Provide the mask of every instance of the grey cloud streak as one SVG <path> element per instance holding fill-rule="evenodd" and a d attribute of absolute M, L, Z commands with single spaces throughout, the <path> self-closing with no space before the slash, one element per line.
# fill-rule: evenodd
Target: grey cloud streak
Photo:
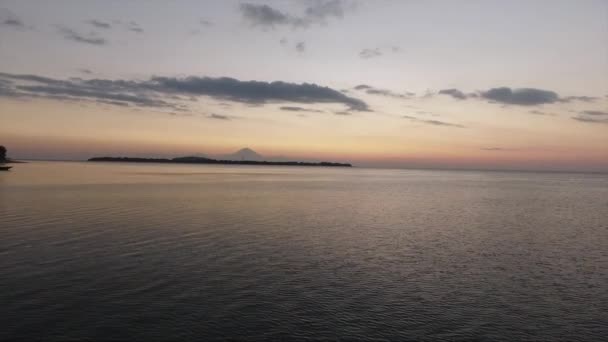
<path fill-rule="evenodd" d="M 24 28 L 26 27 L 24 23 L 18 19 L 14 18 L 8 18 L 1 21 L 2 25 L 9 26 L 17 28 Z"/>
<path fill-rule="evenodd" d="M 93 19 L 92 20 L 88 20 L 87 23 L 97 28 L 105 29 L 109 29 L 111 28 L 111 24 L 99 20 Z"/>
<path fill-rule="evenodd" d="M 239 7 L 242 17 L 252 25 L 265 28 L 274 28 L 280 26 L 290 26 L 294 28 L 307 28 L 313 25 L 322 25 L 327 24 L 327 20 L 331 18 L 342 18 L 346 12 L 355 6 L 349 6 L 349 3 L 343 0 L 319 0 L 311 2 L 301 15 L 293 15 L 280 10 L 265 4 L 241 3 Z"/>
<path fill-rule="evenodd" d="M 253 81 L 243 81 L 226 77 L 216 78 L 191 76 L 184 78 L 152 77 L 145 85 L 151 89 L 167 92 L 173 92 L 191 95 L 204 95 L 226 100 L 254 104 L 261 104 L 271 102 L 321 103 L 341 103 L 347 106 L 350 110 L 361 111 L 370 111 L 368 105 L 361 100 L 351 97 L 331 88 L 308 83 L 297 84 L 278 81 L 273 82 Z"/>
<path fill-rule="evenodd" d="M 86 35 L 79 33 L 72 29 L 64 27 L 59 27 L 59 31 L 65 39 L 70 40 L 77 42 L 82 43 L 93 45 L 105 45 L 108 43 L 107 40 L 95 34 Z"/>
<path fill-rule="evenodd" d="M 442 126 L 460 128 L 465 128 L 467 127 L 462 125 L 436 120 L 421 119 L 416 117 L 405 115 L 404 114 L 401 118 L 408 119 L 413 122 L 415 122 L 436 126 Z"/>
<path fill-rule="evenodd" d="M 336 103 L 345 105 L 349 111 L 371 111 L 364 101 L 351 97 L 331 88 L 307 83 L 298 84 L 279 81 L 272 82 L 254 81 L 243 81 L 226 77 L 215 78 L 192 76 L 184 78 L 166 77 L 152 77 L 147 80 L 127 80 L 85 79 L 75 78 L 68 80 L 60 80 L 36 75 L 0 73 L 0 79 L 4 80 L 0 95 L 15 97 L 52 97 L 61 96 L 70 99 L 82 99 L 125 102 L 138 106 L 169 108 L 176 110 L 186 110 L 185 106 L 179 103 L 184 98 L 205 96 L 221 100 L 257 105 L 286 102 L 311 104 Z M 13 81 L 21 81 L 17 85 Z"/>
<path fill-rule="evenodd" d="M 397 93 L 387 89 L 377 88 L 366 84 L 362 84 L 354 87 L 353 89 L 363 91 L 368 94 L 402 99 L 406 99 L 415 96 L 415 94 L 410 92 L 401 93 Z"/>
<path fill-rule="evenodd" d="M 586 110 L 580 112 L 578 115 L 571 118 L 575 120 L 581 122 L 589 123 L 608 124 L 608 112 L 601 111 L 595 110 Z"/>
<path fill-rule="evenodd" d="M 506 87 L 500 87 L 498 88 L 493 88 L 480 93 L 481 97 L 496 102 L 506 104 L 527 106 L 531 106 L 552 103 L 558 102 L 560 99 L 556 92 L 546 90 L 531 88 L 525 88 L 513 89 Z"/>
<path fill-rule="evenodd" d="M 143 33 L 144 31 L 140 26 L 139 24 L 133 21 L 130 22 L 126 24 L 126 26 L 129 31 L 137 33 Z"/>
<path fill-rule="evenodd" d="M 0 26 L 5 26 L 14 29 L 19 30 L 23 30 L 28 29 L 28 26 L 18 17 L 10 10 L 4 8 L 0 8 Z"/>
<path fill-rule="evenodd" d="M 382 56 L 383 54 L 379 48 L 375 48 L 373 49 L 369 48 L 365 48 L 359 52 L 359 57 L 363 58 L 364 59 L 368 59 Z"/>
<path fill-rule="evenodd" d="M 207 118 L 219 120 L 223 120 L 227 121 L 232 119 L 228 116 L 219 114 L 212 113 L 212 114 L 207 115 Z"/>
<path fill-rule="evenodd" d="M 584 110 L 586 111 L 582 111 L 581 114 L 595 116 L 608 116 L 608 112 L 593 110 Z"/>
<path fill-rule="evenodd" d="M 457 89 L 452 89 L 443 89 L 438 92 L 438 94 L 448 95 L 453 97 L 457 99 L 465 99 L 468 97 L 463 92 Z"/>
<path fill-rule="evenodd" d="M 483 99 L 493 103 L 498 103 L 506 105 L 531 106 L 536 106 L 545 104 L 562 103 L 575 101 L 588 102 L 596 101 L 597 97 L 585 96 L 572 96 L 560 97 L 555 91 L 533 88 L 523 88 L 495 87 L 487 90 L 470 93 L 466 93 L 458 89 L 453 88 L 440 90 L 437 94 L 442 95 L 448 95 L 459 100 L 472 99 Z M 432 97 L 436 93 L 430 93 L 425 97 Z"/>
<path fill-rule="evenodd" d="M 530 111 L 529 112 L 529 113 L 537 115 L 544 115 L 551 116 L 555 116 L 555 114 L 551 113 L 549 113 L 537 110 L 532 110 Z"/>
<path fill-rule="evenodd" d="M 295 47 L 297 52 L 301 53 L 305 52 L 306 48 L 306 43 L 304 42 L 298 42 Z"/>
<path fill-rule="evenodd" d="M 395 54 L 400 52 L 401 48 L 397 46 L 391 46 L 387 48 L 376 47 L 374 48 L 366 48 L 362 49 L 359 53 L 359 57 L 364 59 L 368 59 L 382 56 L 386 53 L 391 53 Z"/>
<path fill-rule="evenodd" d="M 306 108 L 294 106 L 283 106 L 279 108 L 281 109 L 280 110 L 286 111 L 299 112 L 307 112 L 318 113 L 322 113 L 325 111 L 319 110 Z"/>

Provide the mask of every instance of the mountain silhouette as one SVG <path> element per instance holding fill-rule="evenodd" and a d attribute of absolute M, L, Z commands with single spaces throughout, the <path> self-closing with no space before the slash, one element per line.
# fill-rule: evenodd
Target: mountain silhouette
<path fill-rule="evenodd" d="M 264 161 L 265 159 L 264 157 L 253 150 L 249 148 L 243 148 L 233 153 L 226 155 L 218 156 L 218 159 L 244 161 Z"/>

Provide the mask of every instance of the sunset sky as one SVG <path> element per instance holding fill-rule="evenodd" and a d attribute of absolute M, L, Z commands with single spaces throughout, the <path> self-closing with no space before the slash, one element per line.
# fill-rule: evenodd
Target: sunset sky
<path fill-rule="evenodd" d="M 489 1 L 353 1 L 341 0 L 297 1 L 56 1 L 0 0 L 0 145 L 6 145 L 12 158 L 57 159 L 82 159 L 103 155 L 153 156 L 218 155 L 248 146 L 264 156 L 306 160 L 349 161 L 359 166 L 521 169 L 608 171 L 608 0 Z"/>

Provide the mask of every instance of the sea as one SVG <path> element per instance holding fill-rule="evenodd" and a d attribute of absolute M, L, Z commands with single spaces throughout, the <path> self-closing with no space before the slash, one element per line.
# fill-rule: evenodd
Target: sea
<path fill-rule="evenodd" d="M 0 172 L 0 340 L 139 340 L 144 341 L 193 340 L 364 340 L 597 341 L 608 338 L 608 174 L 419 170 L 348 168 L 197 165 L 34 161 L 14 166 L 10 172 Z"/>

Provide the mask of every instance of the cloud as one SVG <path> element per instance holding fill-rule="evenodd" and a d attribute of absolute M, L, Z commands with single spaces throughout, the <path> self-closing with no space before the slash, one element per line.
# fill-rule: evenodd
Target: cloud
<path fill-rule="evenodd" d="M 466 127 L 462 125 L 436 120 L 421 119 L 416 117 L 405 115 L 404 114 L 401 118 L 408 119 L 413 122 L 423 123 L 424 124 L 436 126 L 442 126 L 460 128 L 466 128 Z"/>
<path fill-rule="evenodd" d="M 595 110 L 586 110 L 580 112 L 578 116 L 572 117 L 572 119 L 582 122 L 591 123 L 595 123 L 608 124 L 608 112 Z"/>
<path fill-rule="evenodd" d="M 345 105 L 349 111 L 371 111 L 364 101 L 351 97 L 331 88 L 308 83 L 303 84 L 283 82 L 243 81 L 226 77 L 217 78 L 192 76 L 184 78 L 162 77 L 152 77 L 146 80 L 127 80 L 85 79 L 75 78 L 68 80 L 60 80 L 36 75 L 0 73 L 0 79 L 4 80 L 3 96 L 20 97 L 44 97 L 48 98 L 60 96 L 73 100 L 77 99 L 90 100 L 117 101 L 129 103 L 136 106 L 170 108 L 174 110 L 184 110 L 188 108 L 180 102 L 193 97 L 209 97 L 219 100 L 257 105 L 286 102 L 311 104 L 334 103 Z"/>
<path fill-rule="evenodd" d="M 415 94 L 410 92 L 406 92 L 402 94 L 394 92 L 390 90 L 372 87 L 371 85 L 361 84 L 354 87 L 355 91 L 356 90 L 366 91 L 364 92 L 371 95 L 376 95 L 397 98 L 404 99 L 413 97 Z"/>
<path fill-rule="evenodd" d="M 382 53 L 379 48 L 377 48 L 371 49 L 367 48 L 362 50 L 358 53 L 361 58 L 368 59 L 376 57 L 382 56 Z"/>
<path fill-rule="evenodd" d="M 273 28 L 278 25 L 290 24 L 291 19 L 288 15 L 265 4 L 257 5 L 259 4 L 242 3 L 239 8 L 243 17 L 251 23 L 252 25 L 257 26 L 269 27 Z"/>
<path fill-rule="evenodd" d="M 219 114 L 212 113 L 212 114 L 207 115 L 207 118 L 221 120 L 230 120 L 232 119 L 228 116 Z"/>
<path fill-rule="evenodd" d="M 22 30 L 28 29 L 27 25 L 10 10 L 4 8 L 0 8 L 0 26 L 5 26 L 13 29 Z"/>
<path fill-rule="evenodd" d="M 138 23 L 134 21 L 124 22 L 120 20 L 113 20 L 113 23 L 117 25 L 121 25 L 122 27 L 128 31 L 134 32 L 137 33 L 142 33 L 145 31 L 144 30 Z"/>
<path fill-rule="evenodd" d="M 298 42 L 295 47 L 297 52 L 301 53 L 305 52 L 306 48 L 306 46 L 305 42 Z"/>
<path fill-rule="evenodd" d="M 465 99 L 468 97 L 463 92 L 457 89 L 452 88 L 450 89 L 443 89 L 438 92 L 438 94 L 448 95 L 454 97 L 452 98 L 461 99 Z"/>
<path fill-rule="evenodd" d="M 130 106 L 128 102 L 124 102 L 107 100 L 97 100 L 96 102 L 104 104 L 114 105 L 117 106 L 128 107 Z"/>
<path fill-rule="evenodd" d="M 337 115 L 344 116 L 348 116 L 352 115 L 352 112 L 348 111 L 335 111 L 334 114 Z"/>
<path fill-rule="evenodd" d="M 497 88 L 493 88 L 480 93 L 481 97 L 494 102 L 512 105 L 516 105 L 531 106 L 554 103 L 560 100 L 558 94 L 552 91 L 532 88 L 525 88 L 513 89 L 506 87 L 501 87 Z"/>
<path fill-rule="evenodd" d="M 499 147 L 482 147 L 481 150 L 488 151 L 506 151 L 510 149 L 507 149 Z"/>
<path fill-rule="evenodd" d="M 608 112 L 593 110 L 585 110 L 580 113 L 584 115 L 597 116 L 608 116 Z"/>
<path fill-rule="evenodd" d="M 299 112 L 309 112 L 318 113 L 322 113 L 325 111 L 300 107 L 294 106 L 283 106 L 279 108 L 281 109 L 280 110 L 286 111 Z"/>
<path fill-rule="evenodd" d="M 133 21 L 130 22 L 126 24 L 126 26 L 129 31 L 137 33 L 143 33 L 144 31 L 140 26 L 139 24 Z"/>
<path fill-rule="evenodd" d="M 580 122 L 593 123 L 608 124 L 608 118 L 597 118 L 582 116 L 576 116 L 571 118 Z"/>
<path fill-rule="evenodd" d="M 563 102 L 579 101 L 584 102 L 593 102 L 598 99 L 597 97 L 585 96 L 566 96 L 568 97 L 561 98 L 560 101 Z"/>
<path fill-rule="evenodd" d="M 343 18 L 346 9 L 344 1 L 338 0 L 322 1 L 318 1 L 313 2 L 310 6 L 306 8 L 305 13 L 305 18 L 315 18 L 319 21 L 323 21 L 330 17 Z"/>
<path fill-rule="evenodd" d="M 210 27 L 214 26 L 214 23 L 210 21 L 203 19 L 202 18 L 199 22 L 202 26 L 206 27 Z"/>
<path fill-rule="evenodd" d="M 8 26 L 16 28 L 24 28 L 26 27 L 24 23 L 20 20 L 15 18 L 8 18 L 3 20 L 2 20 L 1 24 L 5 26 Z"/>
<path fill-rule="evenodd" d="M 242 3 L 239 7 L 242 17 L 253 26 L 273 29 L 279 26 L 290 26 L 293 28 L 307 28 L 313 25 L 326 25 L 329 18 L 342 18 L 347 11 L 354 8 L 354 6 L 348 6 L 346 1 L 340 0 L 317 0 L 311 2 L 309 6 L 305 8 L 304 12 L 299 15 L 295 15 L 289 14 L 265 4 Z"/>
<path fill-rule="evenodd" d="M 101 21 L 93 19 L 91 20 L 85 21 L 89 24 L 97 28 L 104 29 L 109 29 L 111 28 L 111 24 Z"/>
<path fill-rule="evenodd" d="M 66 39 L 81 43 L 95 45 L 107 45 L 107 40 L 103 38 L 98 36 L 94 32 L 88 35 L 84 35 L 77 32 L 71 29 L 64 27 L 59 27 L 59 31 L 63 36 Z"/>
<path fill-rule="evenodd" d="M 542 115 L 555 116 L 555 114 L 545 112 L 537 110 L 530 110 L 529 113 L 537 115 Z"/>
<path fill-rule="evenodd" d="M 128 102 L 142 106 L 153 107 L 171 107 L 167 102 L 149 97 L 144 95 L 138 94 L 113 93 L 101 91 L 97 91 L 93 89 L 85 89 L 74 87 L 59 87 L 35 85 L 23 85 L 14 87 L 18 90 L 30 93 L 45 95 L 62 95 L 77 98 L 86 98 L 106 100 Z"/>
<path fill-rule="evenodd" d="M 368 59 L 382 56 L 386 53 L 392 52 L 393 54 L 398 53 L 401 51 L 400 47 L 396 46 L 389 46 L 391 47 L 386 47 L 382 48 L 378 47 L 374 48 L 368 48 L 362 49 L 359 53 L 359 57 L 366 59 Z"/>
<path fill-rule="evenodd" d="M 0 73 L 0 79 L 18 81 L 11 84 L 10 93 L 2 95 L 6 97 L 19 98 L 40 98 L 63 101 L 89 101 L 122 106 L 131 105 L 142 107 L 168 108 L 173 110 L 184 111 L 186 107 L 172 100 L 167 96 L 146 91 L 139 88 L 137 82 L 127 81 L 97 80 L 99 79 L 85 80 L 76 77 L 69 80 L 59 80 L 36 75 Z"/>
<path fill-rule="evenodd" d="M 340 103 L 346 105 L 349 109 L 359 111 L 369 111 L 368 105 L 361 100 L 346 95 L 336 90 L 330 88 L 307 83 L 298 84 L 279 81 L 272 82 L 254 81 L 243 81 L 226 77 L 216 78 L 191 76 L 184 78 L 152 77 L 145 85 L 153 89 L 166 92 L 173 92 L 190 95 L 203 95 L 225 100 L 254 104 L 260 104 L 272 102 L 319 103 Z"/>
<path fill-rule="evenodd" d="M 77 70 L 80 71 L 78 72 L 85 74 L 89 74 L 87 75 L 93 74 L 93 71 L 89 69 L 83 68 Z"/>
<path fill-rule="evenodd" d="M 455 88 L 443 89 L 436 93 L 429 91 L 422 97 L 432 97 L 438 94 L 448 95 L 460 100 L 469 99 L 484 99 L 495 103 L 499 103 L 507 105 L 533 106 L 563 102 L 577 101 L 590 102 L 596 101 L 597 97 L 583 96 L 573 96 L 561 97 L 554 91 L 532 88 L 519 88 L 497 87 L 482 91 L 467 93 Z"/>

